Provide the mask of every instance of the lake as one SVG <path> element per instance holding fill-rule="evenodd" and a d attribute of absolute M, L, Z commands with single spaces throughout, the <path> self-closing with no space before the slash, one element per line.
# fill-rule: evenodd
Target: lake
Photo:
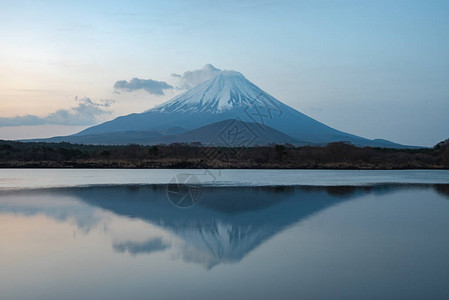
<path fill-rule="evenodd" d="M 113 170 L 1 169 L 0 174 L 0 299 L 449 299 L 449 171 L 415 170 L 411 171 L 243 170 Z"/>

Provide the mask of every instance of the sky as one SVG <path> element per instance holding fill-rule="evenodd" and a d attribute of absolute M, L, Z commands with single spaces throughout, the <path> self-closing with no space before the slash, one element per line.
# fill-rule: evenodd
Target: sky
<path fill-rule="evenodd" d="M 0 1 L 0 139 L 36 138 L 70 134 L 121 115 L 144 111 L 173 97 L 192 85 L 204 64 L 211 64 L 217 68 L 239 71 L 252 82 L 284 103 L 334 128 L 368 138 L 382 138 L 403 144 L 430 146 L 449 137 L 449 1 L 200 1 Z"/>

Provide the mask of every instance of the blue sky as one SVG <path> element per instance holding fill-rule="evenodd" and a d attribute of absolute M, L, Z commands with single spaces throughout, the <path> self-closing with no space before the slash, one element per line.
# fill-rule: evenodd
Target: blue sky
<path fill-rule="evenodd" d="M 144 89 L 116 93 L 115 82 L 134 78 L 149 79 L 176 87 L 172 73 L 182 74 L 186 71 L 199 69 L 209 62 L 218 68 L 239 70 L 251 81 L 283 102 L 335 128 L 369 138 L 383 138 L 402 143 L 430 146 L 449 136 L 449 1 L 94 1 L 10 1 L 2 3 L 0 14 L 0 138 L 39 137 L 72 133 L 93 124 L 124 114 L 143 111 L 183 91 L 176 88 L 165 90 L 164 95 L 151 93 Z M 48 124 L 41 122 L 64 114 L 71 116 L 67 125 L 64 121 Z M 11 120 L 27 120 L 27 115 L 40 118 L 40 123 L 9 124 Z"/>

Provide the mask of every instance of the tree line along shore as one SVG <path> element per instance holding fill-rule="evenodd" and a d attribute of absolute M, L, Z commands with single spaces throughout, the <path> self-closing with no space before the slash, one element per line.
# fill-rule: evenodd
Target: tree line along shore
<path fill-rule="evenodd" d="M 205 146 L 197 143 L 148 146 L 134 144 L 113 146 L 107 145 L 89 145 L 64 143 L 44 143 L 0 141 L 0 167 L 5 168 L 184 168 L 201 169 L 205 168 L 236 169 L 449 169 L 449 143 L 447 139 L 432 148 L 406 149 L 375 148 L 369 147 L 356 147 L 350 144 L 342 142 L 331 143 L 325 146 L 308 146 L 296 147 L 289 145 L 272 145 L 243 148 L 236 148 Z"/>

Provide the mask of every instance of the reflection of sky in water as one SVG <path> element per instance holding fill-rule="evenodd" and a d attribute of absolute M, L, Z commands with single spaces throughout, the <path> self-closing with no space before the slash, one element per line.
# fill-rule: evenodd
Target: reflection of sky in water
<path fill-rule="evenodd" d="M 286 186 L 297 185 L 329 186 L 340 185 L 360 185 L 394 183 L 425 183 L 432 184 L 436 183 L 449 184 L 449 170 L 217 170 L 211 169 L 207 170 L 145 169 L 4 169 L 0 174 L 0 190 L 32 188 L 80 186 L 85 185 L 116 184 L 168 184 L 178 173 L 190 173 L 195 175 L 202 184 L 232 186 L 259 186 L 282 185 Z"/>
<path fill-rule="evenodd" d="M 449 276 L 448 241 L 449 188 L 445 186 L 382 185 L 369 187 L 302 187 L 204 188 L 199 205 L 189 209 L 177 209 L 167 201 L 164 186 L 113 186 L 0 192 L 0 288 L 8 299 L 29 299 L 126 298 L 147 299 L 149 294 L 158 299 L 201 297 L 219 299 L 256 297 L 261 299 L 286 298 L 296 299 L 300 297 L 321 299 L 332 298 L 399 299 L 449 295 L 445 277 Z"/>

